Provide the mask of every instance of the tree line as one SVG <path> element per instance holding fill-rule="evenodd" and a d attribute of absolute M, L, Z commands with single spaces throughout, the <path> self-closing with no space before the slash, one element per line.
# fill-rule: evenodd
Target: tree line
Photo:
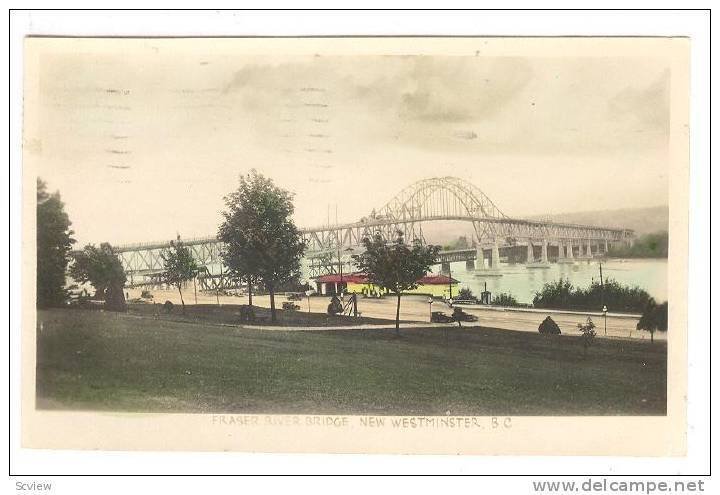
<path fill-rule="evenodd" d="M 586 310 L 599 310 L 605 305 L 613 311 L 636 312 L 642 312 L 651 298 L 646 291 L 636 286 L 632 287 L 621 284 L 613 279 L 606 279 L 603 284 L 595 280 L 586 288 L 573 286 L 568 279 L 561 278 L 556 281 L 546 283 L 540 291 L 536 292 L 533 301 L 533 307 L 540 308 L 573 309 Z"/>
<path fill-rule="evenodd" d="M 659 232 L 642 235 L 634 242 L 632 246 L 619 246 L 611 247 L 607 256 L 613 257 L 626 258 L 668 258 L 668 245 L 669 239 L 668 232 Z"/>

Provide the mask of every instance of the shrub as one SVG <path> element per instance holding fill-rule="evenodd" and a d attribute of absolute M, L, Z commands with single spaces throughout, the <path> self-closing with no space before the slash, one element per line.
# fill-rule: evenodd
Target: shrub
<path fill-rule="evenodd" d="M 595 325 L 590 317 L 588 317 L 585 323 L 578 323 L 578 330 L 582 333 L 582 337 L 583 349 L 584 355 L 587 355 L 587 350 L 592 344 L 596 335 L 595 329 Z"/>
<path fill-rule="evenodd" d="M 647 292 L 637 286 L 633 287 L 623 285 L 612 279 L 607 279 L 603 285 L 596 281 L 586 288 L 575 287 L 566 279 L 561 279 L 545 284 L 541 291 L 537 292 L 533 300 L 534 307 L 539 308 L 579 309 L 584 310 L 599 310 L 605 305 L 614 311 L 637 312 L 643 311 L 651 298 Z"/>
<path fill-rule="evenodd" d="M 492 300 L 491 304 L 496 306 L 513 307 L 517 307 L 522 305 L 517 301 L 515 297 L 509 293 L 498 293 Z"/>
<path fill-rule="evenodd" d="M 477 302 L 477 299 L 470 288 L 464 287 L 459 290 L 457 297 L 458 300 L 464 300 L 473 301 Z"/>
<path fill-rule="evenodd" d="M 538 328 L 539 333 L 543 334 L 554 335 L 560 335 L 561 331 L 559 327 L 553 319 L 548 315 L 541 323 Z"/>

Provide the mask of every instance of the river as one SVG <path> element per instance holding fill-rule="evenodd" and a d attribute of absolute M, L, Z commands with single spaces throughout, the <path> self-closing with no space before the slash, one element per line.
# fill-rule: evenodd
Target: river
<path fill-rule="evenodd" d="M 572 264 L 563 264 L 551 263 L 549 268 L 527 268 L 522 264 L 501 264 L 499 270 L 502 276 L 478 276 L 479 271 L 466 271 L 465 262 L 451 263 L 451 275 L 460 282 L 460 287 L 468 287 L 478 296 L 487 282 L 487 288 L 494 296 L 503 292 L 512 294 L 520 303 L 531 303 L 536 292 L 542 289 L 544 284 L 561 278 L 568 279 L 574 286 L 587 287 L 594 280 L 600 280 L 599 265 L 598 260 L 579 260 Z M 630 259 L 624 260 L 610 259 L 602 262 L 603 279 L 613 279 L 628 286 L 638 286 L 646 291 L 659 302 L 667 300 L 667 259 Z M 435 267 L 433 271 L 437 273 L 440 267 Z"/>

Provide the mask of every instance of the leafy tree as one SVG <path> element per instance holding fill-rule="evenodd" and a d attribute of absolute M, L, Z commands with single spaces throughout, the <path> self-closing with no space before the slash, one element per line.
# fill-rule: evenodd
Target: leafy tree
<path fill-rule="evenodd" d="M 310 284 L 301 280 L 299 274 L 285 281 L 276 287 L 276 292 L 304 292 L 311 288 Z"/>
<path fill-rule="evenodd" d="M 537 308 L 566 308 L 570 307 L 573 290 L 574 289 L 569 280 L 560 278 L 559 280 L 552 282 L 546 283 L 540 291 L 536 293 L 533 302 L 533 306 Z"/>
<path fill-rule="evenodd" d="M 126 309 L 126 303 L 124 295 L 124 285 L 126 281 L 126 275 L 119 259 L 109 243 L 103 243 L 98 247 L 91 244 L 86 245 L 83 250 L 73 255 L 74 262 L 70 268 L 70 274 L 75 281 L 82 283 L 90 283 L 95 289 L 94 299 L 104 299 L 106 308 L 115 311 L 122 311 Z"/>
<path fill-rule="evenodd" d="M 400 301 L 402 292 L 418 288 L 418 280 L 425 276 L 436 261 L 440 246 L 423 245 L 416 239 L 411 247 L 404 242 L 402 233 L 398 232 L 396 240 L 390 243 L 384 241 L 379 233 L 371 238 L 363 238 L 363 244 L 366 250 L 360 254 L 352 256 L 359 270 L 367 274 L 368 281 L 395 294 L 397 298 L 396 323 L 396 332 L 399 336 Z"/>
<path fill-rule="evenodd" d="M 651 342 L 654 342 L 654 335 L 655 331 L 667 331 L 668 313 L 668 302 L 665 302 L 659 305 L 651 298 L 648 302 L 646 307 L 639 321 L 636 326 L 636 330 L 645 330 L 650 332 L 651 338 Z"/>
<path fill-rule="evenodd" d="M 71 237 L 74 232 L 70 229 L 71 223 L 65 211 L 59 192 L 48 194 L 45 182 L 38 178 L 37 183 L 37 272 L 36 276 L 37 292 L 36 305 L 41 308 L 63 305 L 67 298 L 67 291 L 64 289 L 67 265 L 70 260 L 71 245 L 76 241 Z"/>
<path fill-rule="evenodd" d="M 466 249 L 472 246 L 468 240 L 467 236 L 459 236 L 458 238 L 448 244 L 444 246 L 444 249 L 449 250 L 453 250 Z"/>
<path fill-rule="evenodd" d="M 300 269 L 300 262 L 306 247 L 297 228 L 291 218 L 294 211 L 291 193 L 275 185 L 273 181 L 252 170 L 247 176 L 241 176 L 237 190 L 225 197 L 226 211 L 223 212 L 224 222 L 220 225 L 218 236 L 223 244 L 221 255 L 224 263 L 233 274 L 247 280 L 250 292 L 253 281 L 261 282 L 270 294 L 271 310 L 271 320 L 276 322 L 275 293 L 282 284 L 298 276 Z M 252 292 L 248 303 L 252 304 Z"/>
<path fill-rule="evenodd" d="M 171 241 L 171 248 L 167 251 L 161 254 L 164 264 L 164 271 L 163 278 L 165 282 L 177 288 L 181 297 L 182 309 L 183 315 L 185 312 L 185 306 L 182 291 L 182 285 L 187 281 L 192 279 L 196 276 L 198 269 L 197 265 L 189 249 L 179 241 Z"/>
<path fill-rule="evenodd" d="M 587 356 L 587 351 L 594 341 L 596 335 L 595 328 L 595 324 L 589 316 L 585 323 L 578 323 L 577 325 L 581 335 L 583 346 L 583 351 L 585 356 Z"/>

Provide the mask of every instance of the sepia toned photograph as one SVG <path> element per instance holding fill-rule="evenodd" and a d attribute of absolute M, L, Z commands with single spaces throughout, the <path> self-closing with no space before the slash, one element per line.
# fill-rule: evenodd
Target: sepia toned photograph
<path fill-rule="evenodd" d="M 41 432 L 84 416 L 108 422 L 107 440 L 135 421 L 201 421 L 219 437 L 225 430 L 280 438 L 269 450 L 387 451 L 444 451 L 438 431 L 467 437 L 450 441 L 453 451 L 504 453 L 472 437 L 496 431 L 493 441 L 521 454 L 522 440 L 538 430 L 576 432 L 617 439 L 629 432 L 658 437 L 643 447 L 660 455 L 683 450 L 686 350 L 688 39 L 679 38 L 77 38 L 27 37 L 24 49 L 23 163 L 24 249 L 23 414 L 28 442 L 33 446 L 78 447 L 82 438 L 51 440 Z M 378 445 L 372 435 L 359 448 L 339 438 L 361 438 L 367 430 L 436 436 L 424 447 Z M 85 447 L 164 448 L 170 445 L 147 437 L 105 444 L 96 433 Z M 289 430 L 316 436 L 319 428 L 330 429 L 334 446 L 290 445 Z M 228 444 L 189 432 L 202 450 L 250 448 L 258 438 Z M 586 442 L 580 451 L 591 454 L 632 446 Z M 581 425 L 588 417 L 601 418 L 591 433 Z M 571 440 L 556 453 L 578 452 Z"/>

